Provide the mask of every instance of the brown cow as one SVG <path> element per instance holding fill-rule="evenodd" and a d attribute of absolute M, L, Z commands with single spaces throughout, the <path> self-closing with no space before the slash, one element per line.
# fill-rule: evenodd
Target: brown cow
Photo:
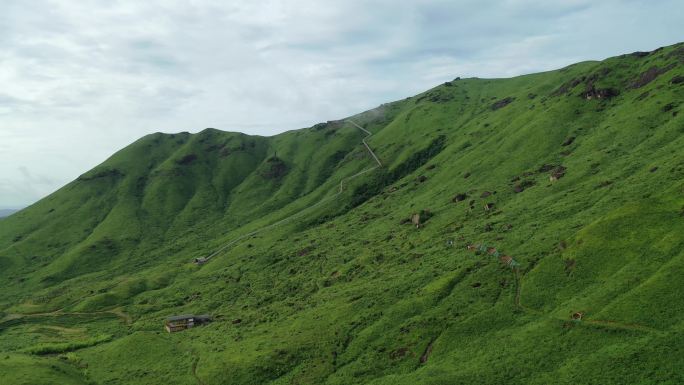
<path fill-rule="evenodd" d="M 572 314 L 571 319 L 577 321 L 581 321 L 583 316 L 584 316 L 584 312 L 576 312 Z"/>
<path fill-rule="evenodd" d="M 421 217 L 419 213 L 414 213 L 411 218 L 411 222 L 417 227 L 415 228 L 419 228 L 421 224 Z"/>

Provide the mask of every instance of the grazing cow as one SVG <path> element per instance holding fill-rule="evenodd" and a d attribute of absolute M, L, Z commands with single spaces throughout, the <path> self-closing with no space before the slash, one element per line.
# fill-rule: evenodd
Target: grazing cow
<path fill-rule="evenodd" d="M 581 321 L 583 316 L 584 316 L 584 312 L 576 312 L 572 314 L 571 319 L 577 321 Z"/>
<path fill-rule="evenodd" d="M 413 214 L 411 218 L 411 222 L 418 228 L 421 226 L 421 215 L 418 213 L 414 214 Z"/>

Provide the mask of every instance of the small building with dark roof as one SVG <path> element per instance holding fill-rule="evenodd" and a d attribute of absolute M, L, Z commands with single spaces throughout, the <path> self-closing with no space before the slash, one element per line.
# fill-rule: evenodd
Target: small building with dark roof
<path fill-rule="evenodd" d="M 203 324 L 211 321 L 211 315 L 200 315 L 187 314 L 181 315 L 171 316 L 165 319 L 165 329 L 170 333 L 179 331 L 194 327 L 194 326 Z"/>

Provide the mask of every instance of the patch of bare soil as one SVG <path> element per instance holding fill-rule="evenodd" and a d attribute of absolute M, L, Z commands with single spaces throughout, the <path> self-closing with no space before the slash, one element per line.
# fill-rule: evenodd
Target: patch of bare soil
<path fill-rule="evenodd" d="M 491 105 L 491 109 L 493 110 L 497 110 L 506 106 L 511 103 L 516 99 L 512 97 L 507 97 L 497 101 Z"/>
<path fill-rule="evenodd" d="M 424 352 L 421 356 L 420 359 L 420 363 L 423 364 L 427 362 L 431 353 L 432 353 L 434 340 L 430 341 L 426 348 Z"/>
<path fill-rule="evenodd" d="M 634 82 L 630 84 L 630 88 L 636 89 L 644 86 L 650 83 L 655 80 L 659 76 L 667 72 L 674 67 L 674 63 L 666 67 L 662 68 L 655 66 L 650 67 L 649 69 L 640 74 L 638 78 Z"/>
<path fill-rule="evenodd" d="M 287 174 L 288 170 L 287 164 L 283 160 L 275 156 L 270 158 L 266 161 L 266 165 L 265 170 L 263 170 L 261 174 L 265 179 L 274 180 L 279 180 L 283 178 Z"/>
<path fill-rule="evenodd" d="M 176 161 L 177 164 L 182 165 L 186 165 L 190 164 L 196 160 L 197 159 L 197 155 L 193 154 L 189 154 Z"/>

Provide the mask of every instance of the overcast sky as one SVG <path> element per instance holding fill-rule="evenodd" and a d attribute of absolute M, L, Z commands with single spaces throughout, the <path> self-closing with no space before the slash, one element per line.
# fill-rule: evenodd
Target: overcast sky
<path fill-rule="evenodd" d="M 639 50 L 650 50 L 684 40 L 684 3 L 680 0 L 649 1 L 625 0 L 472 0 L 450 1 L 408 0 L 264 0 L 176 1 L 78 0 L 3 0 L 0 9 L 0 208 L 25 206 L 41 198 L 108 158 L 112 153 L 149 132 L 196 132 L 207 127 L 267 135 L 353 114 L 385 102 L 407 97 L 454 77 L 504 77 L 558 68 L 578 61 L 596 59 Z"/>

